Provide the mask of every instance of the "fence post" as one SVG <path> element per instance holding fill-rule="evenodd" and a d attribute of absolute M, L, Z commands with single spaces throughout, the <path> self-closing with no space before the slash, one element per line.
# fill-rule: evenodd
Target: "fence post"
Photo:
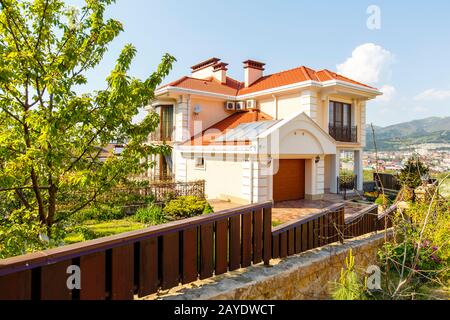
<path fill-rule="evenodd" d="M 339 241 L 342 243 L 340 244 L 344 244 L 345 236 L 345 207 L 342 207 L 342 208 L 338 210 L 338 233 Z"/>
<path fill-rule="evenodd" d="M 373 232 L 378 233 L 378 207 L 377 207 L 373 209 L 372 230 Z"/>
<path fill-rule="evenodd" d="M 263 257 L 264 263 L 267 267 L 270 263 L 272 252 L 272 209 L 271 207 L 269 208 L 264 208 L 263 211 L 263 246 L 264 244 L 263 251 Z"/>

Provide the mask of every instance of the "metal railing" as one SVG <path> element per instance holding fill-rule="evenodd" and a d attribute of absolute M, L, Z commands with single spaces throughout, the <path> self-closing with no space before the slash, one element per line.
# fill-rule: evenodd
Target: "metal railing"
<path fill-rule="evenodd" d="M 329 125 L 329 133 L 336 141 L 343 142 L 349 142 L 354 143 L 358 142 L 357 140 L 357 136 L 358 130 L 357 126 L 347 126 L 339 127 L 331 125 Z"/>

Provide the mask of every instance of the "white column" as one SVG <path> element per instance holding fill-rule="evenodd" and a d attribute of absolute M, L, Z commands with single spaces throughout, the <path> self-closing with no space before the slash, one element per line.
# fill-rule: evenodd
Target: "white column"
<path fill-rule="evenodd" d="M 338 189 L 337 183 L 337 179 L 339 175 L 340 169 L 340 150 L 337 150 L 336 155 L 331 155 L 330 158 L 330 192 L 333 193 L 337 193 Z"/>
<path fill-rule="evenodd" d="M 357 190 L 362 192 L 363 188 L 363 183 L 364 179 L 363 170 L 363 151 L 361 150 L 355 150 L 354 153 L 354 173 L 357 177 Z"/>
<path fill-rule="evenodd" d="M 257 160 L 253 159 L 248 160 L 243 162 L 243 186 L 242 193 L 245 199 L 249 201 L 249 203 L 257 203 L 261 202 L 268 201 L 270 197 L 268 187 L 268 182 L 269 177 L 263 174 L 264 170 L 263 164 Z"/>
<path fill-rule="evenodd" d="M 173 150 L 176 161 L 175 162 L 175 177 L 176 181 L 185 182 L 187 181 L 187 159 L 182 156 L 181 152 Z"/>
<path fill-rule="evenodd" d="M 318 103 L 317 92 L 307 90 L 302 92 L 301 97 L 301 110 L 304 110 L 307 115 L 312 119 L 317 122 L 317 113 Z"/>
<path fill-rule="evenodd" d="M 330 104 L 329 99 L 328 97 L 324 97 L 323 100 L 324 108 L 325 112 L 324 117 L 325 121 L 323 129 L 329 134 L 329 126 L 330 118 L 329 120 L 330 108 Z"/>
<path fill-rule="evenodd" d="M 360 117 L 361 121 L 359 130 L 358 130 L 360 135 L 359 140 L 363 148 L 366 147 L 366 102 L 362 102 L 359 104 L 360 108 Z"/>
<path fill-rule="evenodd" d="M 305 198 L 309 200 L 313 199 L 317 189 L 316 184 L 316 165 L 314 159 L 307 159 L 305 162 Z"/>
<path fill-rule="evenodd" d="M 319 162 L 316 165 L 316 191 L 315 196 L 320 196 L 324 195 L 325 191 L 325 184 L 324 186 L 325 180 L 325 162 L 323 158 L 321 158 Z"/>
<path fill-rule="evenodd" d="M 175 136 L 176 142 L 183 142 L 189 139 L 190 137 L 189 114 L 189 100 L 190 100 L 189 96 L 180 96 L 176 108 L 175 116 L 176 132 Z"/>
<path fill-rule="evenodd" d="M 322 199 L 324 194 L 324 160 L 322 159 L 316 163 L 316 158 L 312 158 L 314 159 L 306 160 L 305 167 L 305 198 L 309 200 L 315 200 Z"/>

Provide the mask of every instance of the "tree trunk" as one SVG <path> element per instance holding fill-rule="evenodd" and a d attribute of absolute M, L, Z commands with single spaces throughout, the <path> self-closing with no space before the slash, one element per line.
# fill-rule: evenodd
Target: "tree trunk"
<path fill-rule="evenodd" d="M 49 236 L 51 232 L 51 228 L 54 222 L 56 211 L 56 195 L 58 190 L 55 184 L 51 182 L 49 190 L 49 197 L 48 212 L 46 224 L 47 226 Z"/>

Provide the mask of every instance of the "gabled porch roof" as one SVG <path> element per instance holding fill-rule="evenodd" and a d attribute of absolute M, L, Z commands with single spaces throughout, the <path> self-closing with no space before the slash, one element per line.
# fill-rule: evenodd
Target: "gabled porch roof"
<path fill-rule="evenodd" d="M 312 156 L 336 154 L 336 141 L 313 120 L 305 112 L 297 112 L 267 130 L 258 136 L 258 153 L 281 157 Z"/>
<path fill-rule="evenodd" d="M 232 121 L 233 125 L 220 132 L 216 131 L 213 137 L 206 129 L 202 134 L 195 137 L 186 143 L 175 148 L 183 152 L 190 152 L 205 153 L 209 152 L 240 153 L 247 153 L 267 155 L 274 157 L 309 157 L 328 154 L 336 154 L 336 141 L 304 112 L 299 112 L 283 120 L 272 120 L 268 118 L 255 117 L 250 120 L 247 117 L 245 122 L 236 121 Z M 229 122 L 228 118 L 211 127 L 213 131 L 218 129 L 223 122 Z"/>

